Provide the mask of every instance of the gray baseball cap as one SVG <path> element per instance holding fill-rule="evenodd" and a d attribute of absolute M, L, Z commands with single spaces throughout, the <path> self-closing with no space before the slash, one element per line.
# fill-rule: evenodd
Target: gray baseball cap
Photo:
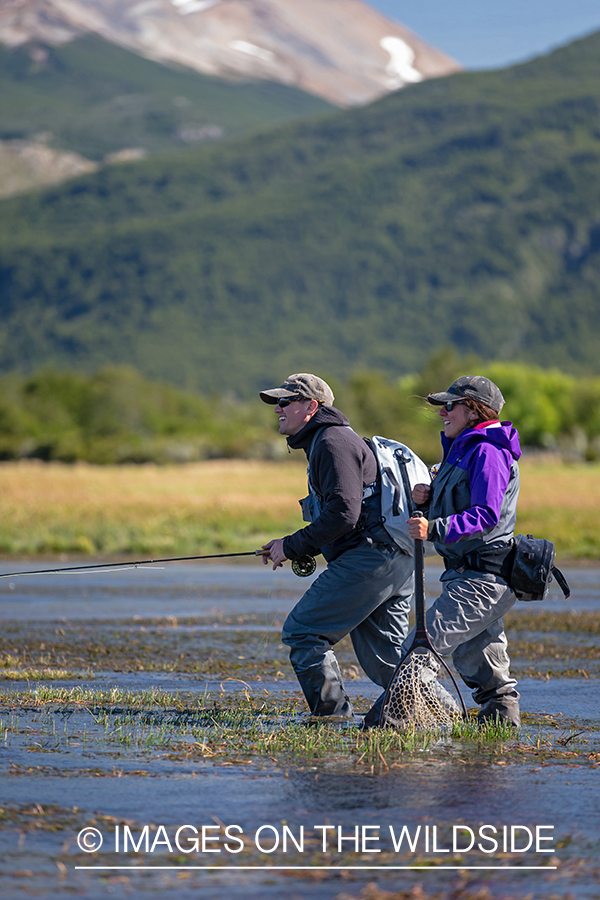
<path fill-rule="evenodd" d="M 431 393 L 426 398 L 428 402 L 434 405 L 442 405 L 448 401 L 470 398 L 486 405 L 499 415 L 505 401 L 500 389 L 490 380 L 482 376 L 467 375 L 459 378 L 445 392 Z"/>
<path fill-rule="evenodd" d="M 322 379 L 310 373 L 297 373 L 289 376 L 279 387 L 258 393 L 264 403 L 275 405 L 280 398 L 295 397 L 299 399 L 314 399 L 327 406 L 332 406 L 334 402 L 334 395 L 328 384 Z"/>

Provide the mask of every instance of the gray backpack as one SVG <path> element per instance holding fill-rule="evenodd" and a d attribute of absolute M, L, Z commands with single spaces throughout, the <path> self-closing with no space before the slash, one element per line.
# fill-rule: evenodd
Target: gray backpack
<path fill-rule="evenodd" d="M 379 436 L 374 436 L 366 441 L 375 455 L 380 477 L 379 481 L 366 486 L 363 491 L 363 501 L 380 492 L 380 521 L 392 541 L 404 552 L 414 556 L 414 542 L 409 535 L 407 520 L 413 512 L 412 489 L 416 483 L 430 483 L 429 471 L 426 465 L 412 450 L 402 443 Z M 314 522 L 320 513 L 321 501 L 312 484 L 310 473 L 310 460 L 322 428 L 314 436 L 308 451 L 309 465 L 307 471 L 310 495 L 300 501 L 304 522 Z M 424 555 L 435 556 L 436 552 L 432 543 L 424 540 L 423 545 Z"/>
<path fill-rule="evenodd" d="M 427 466 L 411 449 L 402 443 L 380 436 L 374 436 L 368 442 L 377 460 L 381 481 L 381 520 L 386 531 L 395 543 L 406 553 L 414 556 L 414 542 L 409 535 L 407 520 L 412 514 L 415 508 L 412 498 L 412 488 L 419 483 L 429 484 L 431 480 Z M 429 556 L 437 555 L 433 544 L 426 540 L 423 544 L 424 553 Z"/>

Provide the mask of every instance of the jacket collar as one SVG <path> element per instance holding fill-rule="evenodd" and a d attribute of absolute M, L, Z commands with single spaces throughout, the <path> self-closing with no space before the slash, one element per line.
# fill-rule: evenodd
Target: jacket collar
<path fill-rule="evenodd" d="M 292 449 L 307 449 L 310 445 L 317 430 L 323 427 L 336 426 L 349 426 L 349 421 L 346 416 L 334 407 L 321 406 L 307 424 L 295 435 L 290 435 L 287 439 L 288 446 Z"/>

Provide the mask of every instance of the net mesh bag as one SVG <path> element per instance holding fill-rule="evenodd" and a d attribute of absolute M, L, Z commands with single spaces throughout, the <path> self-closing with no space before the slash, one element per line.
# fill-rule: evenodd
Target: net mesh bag
<path fill-rule="evenodd" d="M 424 729 L 450 728 L 456 720 L 462 718 L 462 709 L 457 690 L 449 673 L 441 661 L 427 648 L 419 647 L 410 651 L 392 679 L 385 698 L 381 720 L 381 725 L 405 729 L 409 727 Z"/>

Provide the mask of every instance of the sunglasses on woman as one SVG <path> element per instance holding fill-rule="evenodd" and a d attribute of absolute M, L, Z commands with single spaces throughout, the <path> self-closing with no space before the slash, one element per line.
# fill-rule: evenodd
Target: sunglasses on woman
<path fill-rule="evenodd" d="M 446 411 L 451 412 L 453 409 L 455 405 L 464 403 L 466 401 L 464 400 L 455 400 L 453 401 L 447 401 L 444 403 L 442 405 Z"/>

